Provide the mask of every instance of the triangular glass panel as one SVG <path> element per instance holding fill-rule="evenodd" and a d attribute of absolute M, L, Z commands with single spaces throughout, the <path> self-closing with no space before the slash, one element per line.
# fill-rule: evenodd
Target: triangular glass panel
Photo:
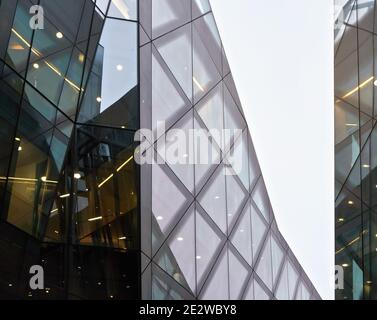
<path fill-rule="evenodd" d="M 190 143 L 190 137 L 193 127 L 193 111 L 190 111 L 169 131 L 157 141 L 157 151 L 159 155 L 169 166 L 185 186 L 191 193 L 194 193 L 194 167 L 192 159 L 194 152 L 194 147 L 192 143 Z"/>
<path fill-rule="evenodd" d="M 196 105 L 196 109 L 200 117 L 216 142 L 219 147 L 222 147 L 222 135 L 221 133 L 224 128 L 223 90 L 223 85 L 224 84 L 220 83 L 205 97 Z"/>
<path fill-rule="evenodd" d="M 161 37 L 154 41 L 155 46 L 168 66 L 187 96 L 190 101 L 192 101 L 192 51 L 191 44 L 192 40 L 191 29 L 191 25 L 189 24 Z"/>
<path fill-rule="evenodd" d="M 205 217 L 197 210 L 196 217 L 196 259 L 197 273 L 198 289 L 200 285 L 204 281 L 205 277 L 212 266 L 217 253 L 218 253 L 222 239 L 218 232 L 218 231 L 213 230 L 217 227 L 212 226 L 211 222 L 207 221 L 207 217 Z"/>
<path fill-rule="evenodd" d="M 251 226 L 250 207 L 250 203 L 248 203 L 245 208 L 241 218 L 236 226 L 233 230 L 231 237 L 231 241 L 236 248 L 247 262 L 252 266 L 252 240 L 251 233 L 252 235 Z"/>
<path fill-rule="evenodd" d="M 221 165 L 218 170 L 206 185 L 203 190 L 198 197 L 198 201 L 204 209 L 224 234 L 227 234 L 226 202 L 225 172 L 225 171 Z"/>
<path fill-rule="evenodd" d="M 207 182 L 209 177 L 216 169 L 216 168 L 221 161 L 221 152 L 210 134 L 204 126 L 202 126 L 201 122 L 198 116 L 194 110 L 194 129 L 195 129 L 193 138 L 194 142 L 195 168 L 195 177 L 196 193 L 199 193 Z"/>
<path fill-rule="evenodd" d="M 195 269 L 195 254 L 196 250 L 195 247 L 195 215 L 194 206 L 192 206 L 182 219 L 169 237 L 165 245 L 162 247 L 154 260 L 158 262 L 158 265 L 174 278 L 178 282 L 185 286 L 187 283 L 192 292 L 196 292 Z"/>
<path fill-rule="evenodd" d="M 153 49 L 152 62 L 152 81 L 153 85 L 152 92 L 152 129 L 157 131 L 157 139 L 176 121 L 183 115 L 190 106 L 189 101 L 180 87 L 170 72 L 157 52 Z"/>
<path fill-rule="evenodd" d="M 194 26 L 193 31 L 193 76 L 194 98 L 194 103 L 196 103 L 213 88 L 216 84 L 220 82 L 221 76 L 206 47 L 202 40 L 198 30 Z"/>
<path fill-rule="evenodd" d="M 222 74 L 222 45 L 218 30 L 212 12 L 197 19 L 193 22 L 194 29 L 196 30 L 198 35 L 200 36 L 201 40 L 215 65 L 219 73 Z"/>
<path fill-rule="evenodd" d="M 155 234 L 160 234 L 159 239 L 154 239 L 158 242 L 154 246 L 157 250 L 159 246 L 158 243 L 170 233 L 191 202 L 191 198 L 188 192 L 184 190 L 184 186 L 180 186 L 178 180 L 168 176 L 162 166 L 156 165 L 152 165 L 152 212 L 153 210 L 155 224 L 158 229 L 155 232 Z"/>

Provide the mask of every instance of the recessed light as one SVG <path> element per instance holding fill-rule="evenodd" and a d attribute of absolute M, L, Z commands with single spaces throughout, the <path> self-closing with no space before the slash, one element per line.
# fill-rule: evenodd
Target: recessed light
<path fill-rule="evenodd" d="M 374 80 L 374 85 L 377 86 L 377 79 L 375 82 Z"/>
<path fill-rule="evenodd" d="M 365 282 L 369 285 L 370 285 L 374 282 L 370 281 Z"/>
<path fill-rule="evenodd" d="M 18 151 L 22 151 L 23 150 L 21 146 L 19 146 L 18 149 Z"/>
<path fill-rule="evenodd" d="M 47 180 L 47 178 L 48 177 L 45 176 L 41 177 L 41 181 L 44 182 L 48 181 Z"/>
<path fill-rule="evenodd" d="M 126 129 L 126 126 L 121 126 L 121 129 Z"/>
<path fill-rule="evenodd" d="M 85 58 L 84 54 L 80 53 L 78 58 L 81 63 L 84 62 Z"/>
<path fill-rule="evenodd" d="M 22 140 L 18 137 L 16 137 L 15 140 L 16 141 L 20 142 Z"/>
<path fill-rule="evenodd" d="M 349 205 L 353 205 L 355 203 L 351 200 L 349 201 L 348 202 Z"/>
<path fill-rule="evenodd" d="M 370 165 L 366 164 L 365 164 L 361 167 L 366 168 L 370 168 Z"/>
<path fill-rule="evenodd" d="M 9 284 L 8 286 L 11 287 L 14 285 L 10 283 Z"/>
<path fill-rule="evenodd" d="M 54 230 L 55 234 L 59 234 L 59 231 L 55 230 L 55 232 Z"/>
<path fill-rule="evenodd" d="M 81 178 L 81 174 L 77 172 L 78 173 L 74 173 L 74 178 L 78 180 Z"/>
<path fill-rule="evenodd" d="M 164 218 L 162 216 L 158 216 L 156 219 L 159 221 L 162 221 Z"/>
<path fill-rule="evenodd" d="M 242 233 L 244 233 L 244 230 L 242 229 L 239 231 Z"/>
<path fill-rule="evenodd" d="M 101 97 L 97 97 L 96 100 L 98 103 L 102 102 L 102 98 Z"/>
<path fill-rule="evenodd" d="M 35 69 L 39 69 L 39 64 L 38 63 L 34 63 L 33 66 Z"/>
<path fill-rule="evenodd" d="M 67 198 L 71 195 L 69 194 L 64 194 L 59 196 L 61 197 L 59 198 Z"/>
<path fill-rule="evenodd" d="M 345 263 L 343 265 L 342 263 L 342 267 L 346 268 L 349 267 L 349 264 Z"/>
<path fill-rule="evenodd" d="M 56 36 L 58 39 L 62 39 L 63 37 L 63 33 L 62 32 L 58 32 L 57 31 Z"/>
<path fill-rule="evenodd" d="M 177 240 L 181 242 L 185 239 L 182 237 L 178 237 Z"/>
<path fill-rule="evenodd" d="M 119 240 L 124 240 L 128 239 L 124 236 L 122 237 L 120 237 Z"/>
<path fill-rule="evenodd" d="M 339 217 L 338 222 L 344 222 L 344 218 L 340 218 Z"/>
<path fill-rule="evenodd" d="M 96 217 L 88 219 L 89 222 L 98 221 L 98 220 L 102 220 L 104 218 L 101 216 L 97 217 Z"/>
<path fill-rule="evenodd" d="M 196 259 L 199 260 L 203 257 L 200 256 L 196 256 Z"/>
<path fill-rule="evenodd" d="M 116 68 L 118 71 L 122 71 L 123 69 L 123 65 L 119 64 L 116 66 Z"/>

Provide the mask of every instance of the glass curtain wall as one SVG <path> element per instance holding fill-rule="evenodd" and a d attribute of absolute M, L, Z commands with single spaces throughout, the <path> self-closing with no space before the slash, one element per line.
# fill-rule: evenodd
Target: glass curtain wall
<path fill-rule="evenodd" d="M 0 8 L 0 128 L 1 149 L 0 180 L 0 294 L 1 298 L 104 299 L 135 299 L 140 297 L 139 276 L 139 177 L 138 170 L 134 162 L 134 133 L 139 126 L 137 1 L 45 0 L 2 0 Z M 42 265 L 45 272 L 45 290 L 31 291 L 28 287 L 29 268 L 33 265 Z M 29 22 L 33 16 L 29 10 L 35 4 L 43 9 L 43 28 L 31 28 Z"/>
<path fill-rule="evenodd" d="M 208 0 L 140 0 L 140 98 L 141 126 L 154 132 L 150 142 L 149 152 L 155 160 L 164 159 L 164 149 L 170 147 L 174 138 L 174 130 L 179 129 L 189 134 L 190 130 L 202 130 L 208 147 L 205 151 L 195 142 L 181 156 L 179 164 L 168 159 L 163 164 L 145 165 L 141 166 L 141 201 L 142 297 L 146 299 L 235 299 L 260 300 L 319 299 L 318 294 L 278 230 L 236 89 L 212 11 Z M 210 154 L 215 161 L 206 163 L 188 161 L 192 155 L 197 161 L 204 153 Z M 223 138 L 213 133 L 225 129 L 231 130 L 230 136 Z"/>
<path fill-rule="evenodd" d="M 336 197 L 335 201 L 336 211 L 335 219 L 336 231 L 336 264 L 344 269 L 344 290 L 336 290 L 336 299 L 343 300 L 377 299 L 377 230 L 376 226 L 377 184 L 376 167 L 377 169 L 376 92 L 377 81 L 376 74 L 376 39 L 377 34 L 376 17 L 376 2 L 368 0 L 347 1 L 336 23 L 335 38 L 335 125 L 336 133 L 335 137 L 336 173 L 335 179 Z"/>

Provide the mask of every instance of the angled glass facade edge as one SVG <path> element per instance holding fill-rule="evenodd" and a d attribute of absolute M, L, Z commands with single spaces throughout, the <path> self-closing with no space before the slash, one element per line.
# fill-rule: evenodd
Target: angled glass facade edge
<path fill-rule="evenodd" d="M 375 272 L 377 260 L 376 200 L 377 184 L 375 171 L 376 165 L 376 93 L 376 40 L 377 30 L 375 25 L 376 17 L 375 1 L 348 1 L 336 23 L 335 36 L 335 151 L 335 212 L 336 240 L 335 244 L 336 264 L 344 271 L 344 289 L 336 290 L 336 300 L 373 300 L 377 298 L 376 276 Z"/>
<path fill-rule="evenodd" d="M 320 299 L 318 294 L 280 233 L 277 226 L 231 72 L 208 0 L 66 0 L 62 1 L 36 0 L 1 0 L 0 5 L 0 181 L 0 299 L 236 299 L 259 300 Z M 202 129 L 218 164 L 175 165 L 169 162 L 161 165 L 137 165 L 135 159 L 139 145 L 134 138 L 140 128 L 150 129 L 154 133 L 161 132 L 158 121 L 164 121 L 166 131 Z M 34 265 L 43 266 L 46 286 L 42 291 L 29 288 L 29 268 Z M 44 28 L 30 28 L 30 8 L 39 4 L 44 10 Z M 162 157 L 157 142 L 162 140 L 157 135 L 148 151 L 156 158 Z M 239 130 L 223 140 L 211 130 Z M 198 145 L 187 152 L 196 154 Z"/>

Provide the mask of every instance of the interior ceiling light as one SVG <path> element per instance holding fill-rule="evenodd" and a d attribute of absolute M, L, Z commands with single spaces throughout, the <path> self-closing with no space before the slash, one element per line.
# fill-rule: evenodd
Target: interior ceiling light
<path fill-rule="evenodd" d="M 59 32 L 56 33 L 56 37 L 59 39 L 62 39 L 63 37 L 63 33 L 59 31 Z"/>
<path fill-rule="evenodd" d="M 57 74 L 62 77 L 68 84 L 76 90 L 79 91 L 84 91 L 83 89 L 79 87 L 69 79 L 65 77 L 62 76 L 61 72 L 53 65 L 47 61 L 44 61 L 45 64 L 52 70 Z M 38 57 L 43 57 L 41 53 L 36 49 L 31 47 L 30 43 L 29 43 L 23 38 L 21 34 L 20 34 L 13 28 L 10 30 L 29 48 L 31 48 L 32 53 L 33 53 Z"/>
<path fill-rule="evenodd" d="M 88 219 L 89 222 L 98 221 L 98 220 L 102 220 L 104 218 L 101 216 L 97 216 L 99 217 L 96 217 Z"/>
<path fill-rule="evenodd" d="M 372 81 L 374 80 L 374 76 L 371 77 L 365 81 L 355 88 L 342 97 L 342 99 L 345 99 L 351 96 L 358 91 L 358 90 L 363 88 L 364 87 Z"/>

